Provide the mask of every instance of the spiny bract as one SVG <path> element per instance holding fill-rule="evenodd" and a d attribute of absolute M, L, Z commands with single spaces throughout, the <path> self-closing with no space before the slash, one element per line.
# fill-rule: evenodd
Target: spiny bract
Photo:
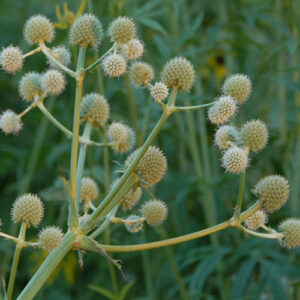
<path fill-rule="evenodd" d="M 141 211 L 143 217 L 145 218 L 147 223 L 152 226 L 159 225 L 159 224 L 163 223 L 167 216 L 168 212 L 167 206 L 166 205 L 163 201 L 159 200 L 149 200 L 142 206 Z"/>
<path fill-rule="evenodd" d="M 70 64 L 71 60 L 71 54 L 69 50 L 65 47 L 63 46 L 59 46 L 51 49 L 51 53 L 56 60 L 62 64 L 62 65 L 67 66 Z M 53 68 L 57 68 L 53 63 L 52 61 L 48 59 L 48 64 Z"/>
<path fill-rule="evenodd" d="M 260 210 L 259 210 L 245 220 L 245 223 L 246 227 L 250 229 L 255 231 L 266 224 L 268 219 L 267 216 L 264 211 Z"/>
<path fill-rule="evenodd" d="M 127 220 L 125 221 L 134 221 L 131 223 L 129 222 L 125 223 L 125 226 L 128 231 L 132 233 L 136 233 L 142 230 L 143 226 L 143 224 L 140 220 L 140 217 L 137 215 L 131 215 L 125 219 Z"/>
<path fill-rule="evenodd" d="M 106 74 L 110 77 L 118 77 L 124 73 L 125 73 L 127 65 L 127 63 L 125 59 L 122 55 L 118 54 L 110 54 L 112 55 L 108 55 L 104 60 L 103 59 L 102 66 Z"/>
<path fill-rule="evenodd" d="M 99 195 L 99 188 L 97 183 L 96 182 L 96 181 L 89 177 L 85 177 L 81 179 L 80 194 L 80 202 L 84 201 L 88 201 L 87 202 L 95 200 Z"/>
<path fill-rule="evenodd" d="M 127 210 L 131 210 L 137 203 L 140 199 L 142 195 L 142 189 L 139 187 L 135 187 L 131 189 L 130 189 L 121 200 L 123 210 L 125 211 Z"/>
<path fill-rule="evenodd" d="M 40 74 L 36 72 L 29 72 L 24 75 L 21 79 L 19 85 L 19 92 L 21 96 L 24 100 L 31 101 L 33 101 L 36 96 L 40 96 L 43 92 L 43 91 L 40 78 L 42 78 Z"/>
<path fill-rule="evenodd" d="M 162 82 L 156 82 L 150 89 L 152 97 L 157 101 L 159 102 L 165 99 L 168 95 L 169 91 L 166 85 Z"/>
<path fill-rule="evenodd" d="M 63 234 L 61 229 L 57 227 L 53 226 L 49 226 L 41 230 L 39 234 L 39 242 L 42 249 L 49 252 L 53 250 L 60 245 L 61 241 L 63 237 Z"/>
<path fill-rule="evenodd" d="M 0 54 L 0 62 L 2 69 L 9 73 L 10 73 L 14 74 L 16 71 L 20 71 L 23 67 L 23 56 L 22 52 L 19 47 L 10 46 L 8 47 L 3 49 Z"/>
<path fill-rule="evenodd" d="M 22 128 L 23 124 L 21 120 L 16 113 L 10 110 L 5 110 L 0 116 L 0 127 L 2 131 L 6 134 L 18 134 L 19 132 Z"/>
<path fill-rule="evenodd" d="M 240 141 L 240 134 L 236 127 L 228 125 L 224 125 L 224 126 L 219 127 L 215 134 L 215 143 L 220 150 L 225 150 L 229 148 L 232 144 L 238 145 Z"/>
<path fill-rule="evenodd" d="M 111 41 L 116 43 L 123 44 L 127 43 L 135 37 L 136 32 L 136 28 L 134 23 L 131 18 L 125 17 L 119 17 L 114 20 L 113 21 L 109 27 L 108 33 L 111 38 Z"/>
<path fill-rule="evenodd" d="M 284 246 L 291 249 L 292 248 L 300 247 L 300 219 L 292 218 L 290 218 L 285 220 L 280 224 L 279 229 L 284 235 L 283 242 Z"/>
<path fill-rule="evenodd" d="M 48 71 L 44 73 L 41 79 L 42 86 L 45 91 L 46 92 L 52 95 L 58 95 L 63 92 L 64 89 L 66 84 L 65 80 L 65 76 L 59 71 L 55 70 L 48 70 Z"/>
<path fill-rule="evenodd" d="M 231 173 L 236 174 L 243 172 L 246 168 L 248 164 L 248 157 L 247 153 L 244 149 L 234 146 L 225 151 L 225 152 L 222 158 L 222 164 L 226 171 Z"/>
<path fill-rule="evenodd" d="M 152 66 L 147 63 L 143 62 L 137 62 L 133 64 L 132 64 L 129 72 L 131 80 L 138 86 L 149 83 L 153 78 L 154 76 L 154 72 Z"/>
<path fill-rule="evenodd" d="M 132 40 L 127 43 L 127 44 L 123 46 L 123 52 L 126 58 L 131 60 L 140 58 L 142 55 L 144 50 L 144 46 L 142 42 L 140 40 L 136 39 L 132 39 Z"/>

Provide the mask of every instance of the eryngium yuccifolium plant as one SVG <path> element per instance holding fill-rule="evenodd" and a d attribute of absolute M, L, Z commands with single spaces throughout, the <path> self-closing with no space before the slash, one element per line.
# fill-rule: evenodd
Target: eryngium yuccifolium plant
<path fill-rule="evenodd" d="M 69 50 L 64 46 L 58 46 L 60 47 L 55 47 L 51 49 L 51 52 L 54 58 L 63 65 L 66 66 L 67 66 L 70 64 L 71 60 L 71 54 Z M 48 64 L 49 64 L 51 68 L 57 68 L 52 61 L 48 59 Z"/>
<path fill-rule="evenodd" d="M 150 89 L 152 97 L 157 101 L 159 102 L 163 100 L 168 97 L 169 91 L 167 87 L 164 83 L 160 82 L 156 82 Z"/>
<path fill-rule="evenodd" d="M 154 75 L 154 71 L 152 67 L 152 66 L 147 63 L 143 62 L 136 62 L 131 65 L 129 74 L 131 79 L 136 86 L 146 85 L 147 84 L 153 79 Z"/>
<path fill-rule="evenodd" d="M 237 128 L 233 126 L 228 125 L 224 125 L 224 126 L 219 127 L 215 134 L 215 143 L 220 150 L 225 150 L 229 148 L 230 146 L 234 145 L 238 145 L 240 142 L 240 134 Z"/>
<path fill-rule="evenodd" d="M 29 101 L 33 101 L 35 97 L 42 95 L 43 91 L 40 78 L 42 78 L 40 74 L 36 72 L 29 72 L 24 75 L 21 79 L 19 85 L 19 93 L 21 97 L 25 100 Z"/>
<path fill-rule="evenodd" d="M 80 202 L 84 201 L 89 202 L 95 200 L 99 195 L 99 189 L 98 185 L 96 181 L 89 177 L 85 177 L 81 179 L 80 194 Z"/>
<path fill-rule="evenodd" d="M 281 208 L 286 202 L 288 198 L 289 194 L 289 185 L 287 181 L 284 177 L 277 175 L 272 175 L 263 178 L 257 183 L 254 189 L 254 193 L 260 197 L 260 199 L 264 204 L 264 208 L 266 212 L 271 213 Z"/>
<path fill-rule="evenodd" d="M 65 80 L 65 76 L 60 72 L 56 70 L 49 70 L 45 73 L 44 73 L 41 79 L 41 83 L 43 88 L 45 92 L 50 94 L 51 95 L 58 95 L 63 92 L 64 89 L 66 84 Z"/>
<path fill-rule="evenodd" d="M 54 39 L 55 33 L 54 27 L 50 20 L 46 17 L 41 15 L 35 15 L 30 18 L 27 21 L 24 28 L 24 36 L 28 43 L 31 44 L 37 44 L 41 42 L 46 42 L 50 43 Z"/>
<path fill-rule="evenodd" d="M 125 73 L 127 65 L 127 63 L 125 59 L 122 55 L 118 54 L 111 54 L 104 59 L 102 63 L 102 66 L 106 74 L 110 77 L 118 77 Z"/>
<path fill-rule="evenodd" d="M 262 210 L 259 210 L 256 212 L 251 216 L 245 220 L 245 226 L 251 230 L 255 231 L 266 224 L 268 220 L 266 213 Z"/>
<path fill-rule="evenodd" d="M 18 134 L 19 132 L 22 128 L 23 124 L 21 120 L 16 113 L 10 110 L 5 110 L 0 116 L 0 127 L 2 131 L 6 134 Z"/>
<path fill-rule="evenodd" d="M 130 189 L 121 200 L 122 207 L 124 211 L 131 210 L 138 202 L 141 198 L 142 194 L 142 189 L 139 187 L 135 187 L 131 189 Z"/>
<path fill-rule="evenodd" d="M 119 17 L 114 20 L 113 21 L 109 27 L 109 28 L 108 32 L 112 42 L 114 42 L 120 44 L 125 44 L 129 42 L 135 37 L 136 31 L 136 27 L 132 19 L 131 19 L 127 17 Z"/>
<path fill-rule="evenodd" d="M 11 213 L 12 219 L 15 223 L 21 222 L 25 223 L 27 227 L 33 226 L 37 227 L 41 221 L 43 217 L 44 212 L 44 208 L 43 204 L 41 200 L 37 195 L 31 194 L 24 194 L 16 199 L 13 205 Z"/>
<path fill-rule="evenodd" d="M 10 46 L 8 47 L 3 49 L 0 54 L 0 62 L 2 69 L 9 73 L 15 74 L 16 71 L 21 71 L 23 67 L 23 56 L 22 52 L 19 47 L 16 47 Z"/>
<path fill-rule="evenodd" d="M 128 59 L 132 60 L 140 58 L 142 55 L 144 50 L 144 46 L 142 42 L 140 40 L 136 39 L 133 39 L 123 46 L 123 50 L 124 56 Z"/>
<path fill-rule="evenodd" d="M 283 245 L 288 248 L 295 248 L 300 247 L 300 219 L 292 218 L 290 218 L 285 220 L 280 224 L 279 229 L 284 235 L 283 240 Z"/>
<path fill-rule="evenodd" d="M 63 234 L 61 229 L 55 226 L 49 226 L 47 227 L 42 229 L 39 234 L 39 239 L 40 247 L 44 250 L 49 252 L 53 250 L 60 245 L 61 241 L 63 237 Z"/>
<path fill-rule="evenodd" d="M 222 158 L 222 164 L 226 171 L 227 172 L 234 174 L 238 174 L 242 172 L 244 172 L 248 165 L 248 155 L 246 150 L 245 149 L 234 146 L 235 147 L 231 147 L 227 150 L 225 152 Z"/>
<path fill-rule="evenodd" d="M 167 216 L 168 212 L 167 206 L 166 205 L 163 201 L 159 200 L 149 200 L 142 206 L 141 211 L 142 215 L 146 220 L 147 223 L 152 226 L 155 226 L 160 224 L 163 223 Z"/>
<path fill-rule="evenodd" d="M 72 26 L 70 30 L 69 36 L 71 44 L 77 46 L 88 47 L 94 47 L 98 46 L 101 42 L 103 34 L 102 24 L 97 17 L 92 14 L 85 14 L 76 19 Z"/>
<path fill-rule="evenodd" d="M 140 217 L 137 215 L 131 215 L 124 220 L 126 221 L 135 221 L 134 223 L 130 223 L 130 222 L 125 223 L 125 226 L 128 231 L 132 233 L 136 233 L 142 230 L 143 226 L 143 224 L 144 223 L 140 222 Z"/>
<path fill-rule="evenodd" d="M 87 95 L 82 99 L 80 115 L 82 121 L 88 121 L 95 127 L 104 126 L 106 123 L 109 116 L 110 109 L 109 105 L 107 101 L 102 95 L 95 93 L 91 93 Z"/>

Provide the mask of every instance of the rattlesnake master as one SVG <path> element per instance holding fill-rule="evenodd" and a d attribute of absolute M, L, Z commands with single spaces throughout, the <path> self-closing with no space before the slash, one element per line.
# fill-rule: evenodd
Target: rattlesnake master
<path fill-rule="evenodd" d="M 228 125 L 224 125 L 224 126 L 219 127 L 215 134 L 215 143 L 220 150 L 224 150 L 228 149 L 231 145 L 231 143 L 235 144 L 239 144 L 240 140 L 240 134 L 236 127 Z"/>
<path fill-rule="evenodd" d="M 29 101 L 33 101 L 36 96 L 38 96 L 42 95 L 43 91 L 40 78 L 41 78 L 41 74 L 40 74 L 36 72 L 29 72 L 24 75 L 21 79 L 19 85 L 19 93 L 21 97 L 25 100 Z"/>
<path fill-rule="evenodd" d="M 81 103 L 81 107 L 80 116 L 82 121 L 88 121 L 95 127 L 103 126 L 106 124 L 109 114 L 110 109 L 107 101 L 102 95 L 95 93 L 90 93 L 84 97 Z"/>
<path fill-rule="evenodd" d="M 241 131 L 241 136 L 244 146 L 249 147 L 252 151 L 257 152 L 263 149 L 267 143 L 268 137 L 268 130 L 266 126 L 262 121 L 258 120 L 252 120 L 247 122 L 242 126 Z"/>
<path fill-rule="evenodd" d="M 62 93 L 64 89 L 66 84 L 65 77 L 62 73 L 56 70 L 48 70 L 48 71 L 44 73 L 41 79 L 42 86 L 45 92 L 49 93 L 51 95 L 58 95 Z"/>
<path fill-rule="evenodd" d="M 96 182 L 96 181 L 89 177 L 85 177 L 81 179 L 80 194 L 80 202 L 84 201 L 89 202 L 95 200 L 99 195 L 99 188 L 97 183 Z"/>
<path fill-rule="evenodd" d="M 252 85 L 250 80 L 249 77 L 243 74 L 235 74 L 230 76 L 225 80 L 222 91 L 226 95 L 228 95 L 234 98 L 237 102 L 242 103 L 246 101 L 250 94 L 251 93 Z"/>
<path fill-rule="evenodd" d="M 258 182 L 254 189 L 254 193 L 258 195 L 263 203 L 264 203 L 264 207 L 265 211 L 271 213 L 279 209 L 284 205 L 287 200 L 289 193 L 289 186 L 288 182 L 284 177 L 277 175 L 272 175 L 263 178 Z"/>
<path fill-rule="evenodd" d="M 234 146 L 225 151 L 225 152 L 222 158 L 222 164 L 226 171 L 227 172 L 235 174 L 238 174 L 244 171 L 245 171 L 246 168 L 248 164 L 248 157 L 247 153 L 244 149 Z"/>
<path fill-rule="evenodd" d="M 124 211 L 131 210 L 137 203 L 141 198 L 142 194 L 142 189 L 139 187 L 135 187 L 131 189 L 130 189 L 121 200 L 122 207 Z"/>
<path fill-rule="evenodd" d="M 248 229 L 255 231 L 266 224 L 268 219 L 267 216 L 264 211 L 260 210 L 259 210 L 245 220 L 245 224 Z"/>
<path fill-rule="evenodd" d="M 161 74 L 161 78 L 164 83 L 169 87 L 175 87 L 180 90 L 189 91 L 193 85 L 195 78 L 195 73 L 194 68 L 190 61 L 183 57 L 176 57 L 167 62 L 167 63 L 164 67 Z"/>
<path fill-rule="evenodd" d="M 69 36 L 71 44 L 76 46 L 89 47 L 87 46 L 94 47 L 99 45 L 102 39 L 103 32 L 102 25 L 98 18 L 92 14 L 84 14 L 77 19 L 76 19 L 72 26 L 70 30 Z"/>
<path fill-rule="evenodd" d="M 111 37 L 111 41 L 119 44 L 123 44 L 127 43 L 134 38 L 134 37 L 136 33 L 136 28 L 134 23 L 131 18 L 125 17 L 119 17 L 114 20 L 113 21 L 109 27 L 108 32 L 109 36 Z"/>
<path fill-rule="evenodd" d="M 149 83 L 153 78 L 154 76 L 154 72 L 152 66 L 147 63 L 143 62 L 136 62 L 131 65 L 129 73 L 131 80 L 138 86 Z"/>
<path fill-rule="evenodd" d="M 46 17 L 42 15 L 35 15 L 31 17 L 27 20 L 27 21 L 24 28 L 24 36 L 28 43 L 31 44 L 36 44 L 44 41 L 47 42 L 51 42 L 54 38 L 55 32 L 54 27 L 50 20 Z"/>
<path fill-rule="evenodd" d="M 123 46 L 123 53 L 127 59 L 131 59 L 131 60 L 140 58 L 142 55 L 144 50 L 144 46 L 142 42 L 140 40 L 136 39 L 132 39 L 132 40 L 127 43 L 127 44 Z"/>
<path fill-rule="evenodd" d="M 61 241 L 63 237 L 63 234 L 61 229 L 57 227 L 53 226 L 49 226 L 41 230 L 39 234 L 39 242 L 42 249 L 49 252 L 53 250 L 60 245 Z"/>
<path fill-rule="evenodd" d="M 67 66 L 70 64 L 71 60 L 71 54 L 69 50 L 65 47 L 64 46 L 60 46 L 51 49 L 51 53 L 55 59 L 61 63 L 62 65 Z M 55 64 L 48 58 L 47 63 L 53 68 L 57 68 Z"/>
<path fill-rule="evenodd" d="M 279 229 L 284 235 L 283 241 L 283 245 L 288 248 L 293 248 L 300 247 L 300 219 L 292 218 L 290 218 L 285 220 L 280 224 Z"/>
<path fill-rule="evenodd" d="M 159 224 L 163 223 L 167 216 L 168 212 L 167 206 L 166 205 L 163 201 L 159 200 L 149 200 L 142 206 L 141 211 L 143 217 L 145 218 L 147 223 L 152 226 L 159 225 Z"/>
<path fill-rule="evenodd" d="M 20 71 L 23 67 L 23 56 L 22 52 L 19 47 L 16 47 L 10 46 L 8 47 L 3 49 L 0 54 L 0 62 L 2 69 L 9 73 L 15 74 L 16 71 Z"/>
<path fill-rule="evenodd" d="M 18 134 L 19 132 L 22 128 L 23 124 L 21 120 L 22 119 L 19 119 L 17 114 L 14 112 L 10 110 L 5 110 L 0 116 L 0 127 L 2 131 L 6 134 Z"/>
<path fill-rule="evenodd" d="M 162 179 L 166 172 L 167 168 L 167 160 L 163 152 L 159 148 L 154 146 L 150 146 L 135 168 L 135 171 L 140 175 L 141 179 L 151 185 L 158 183 Z M 130 154 L 125 162 L 125 167 L 128 168 L 137 155 L 140 149 L 136 149 L 133 153 Z"/>
<path fill-rule="evenodd" d="M 124 73 L 125 73 L 127 65 L 127 63 L 123 56 L 119 54 L 111 54 L 104 59 L 102 63 L 102 66 L 106 74 L 110 77 L 118 77 Z"/>
<path fill-rule="evenodd" d="M 167 87 L 164 83 L 160 82 L 156 82 L 150 89 L 152 97 L 157 101 L 159 101 L 159 102 L 165 99 L 168 95 L 169 91 Z"/>
<path fill-rule="evenodd" d="M 136 221 L 136 222 L 131 224 L 129 223 L 125 223 L 125 226 L 128 231 L 132 233 L 136 233 L 142 230 L 143 226 L 143 224 L 140 220 L 140 217 L 137 215 L 131 215 L 124 220 L 129 221 Z"/>
<path fill-rule="evenodd" d="M 20 222 L 24 222 L 25 223 L 27 227 L 34 226 L 36 227 L 41 221 L 44 213 L 44 209 L 43 204 L 41 200 L 37 195 L 31 194 L 24 194 L 16 199 L 13 205 L 11 214 L 12 216 L 12 220 L 16 223 Z"/>

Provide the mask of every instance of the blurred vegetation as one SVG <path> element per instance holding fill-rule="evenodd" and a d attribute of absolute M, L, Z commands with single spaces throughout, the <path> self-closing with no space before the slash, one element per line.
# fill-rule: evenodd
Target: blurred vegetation
<path fill-rule="evenodd" d="M 291 185 L 291 194 L 288 204 L 277 213 L 270 216 L 270 224 L 275 227 L 284 217 L 300 215 L 300 83 L 299 31 L 300 1 L 296 0 L 176 0 L 109 0 L 95 1 L 89 0 L 84 11 L 92 11 L 102 20 L 105 29 L 114 17 L 124 15 L 132 17 L 137 24 L 139 37 L 144 41 L 146 49 L 143 59 L 153 65 L 158 77 L 162 66 L 168 59 L 177 55 L 185 56 L 193 62 L 197 71 L 197 83 L 190 94 L 181 93 L 177 103 L 194 104 L 210 101 L 220 93 L 220 88 L 226 75 L 241 71 L 251 77 L 254 88 L 250 100 L 242 106 L 235 122 L 238 126 L 248 119 L 259 118 L 267 123 L 270 131 L 270 140 L 267 148 L 253 157 L 246 178 L 245 208 L 256 198 L 250 191 L 261 176 L 280 173 L 287 177 Z M 75 252 L 69 254 L 36 299 L 132 299 L 136 300 L 169 299 L 272 299 L 277 300 L 300 299 L 300 250 L 287 251 L 274 241 L 247 237 L 233 228 L 225 232 L 170 248 L 153 250 L 147 252 L 113 255 L 123 261 L 127 282 L 117 270 L 114 274 L 116 281 L 112 283 L 107 262 L 95 254 L 84 256 L 84 269 L 80 270 Z M 220 166 L 220 154 L 213 145 L 214 128 L 207 122 L 205 112 L 180 113 L 169 121 L 156 141 L 167 155 L 169 164 L 168 174 L 155 190 L 155 195 L 169 204 L 169 217 L 163 228 L 155 231 L 145 227 L 143 232 L 133 235 L 117 225 L 111 227 L 111 244 L 130 244 L 176 236 L 204 228 L 231 216 L 238 191 L 239 177 L 226 174 Z M 59 169 L 68 174 L 70 142 L 36 110 L 24 117 L 24 128 L 18 137 L 1 135 L 0 152 L 1 156 L 0 183 L 1 218 L 4 231 L 15 231 L 10 221 L 10 208 L 15 198 L 26 191 L 38 193 L 46 204 L 46 217 L 42 225 L 57 225 L 65 228 L 67 207 L 59 175 Z M 0 46 L 6 46 L 12 43 L 21 47 L 25 52 L 31 49 L 22 38 L 23 23 L 32 15 L 39 13 L 47 15 L 53 22 L 58 22 L 55 7 L 58 3 L 63 14 L 63 1 L 20 0 L 16 1 L 2 0 L 0 4 Z M 128 105 L 125 78 L 109 80 L 94 72 L 86 78 L 84 93 L 103 90 L 111 106 L 111 120 L 124 120 L 132 126 Z M 161 112 L 146 90 L 132 87 L 138 114 L 138 127 L 145 136 L 154 125 Z M 18 95 L 18 84 L 21 74 L 12 76 L 0 72 L 1 111 L 9 108 L 19 112 L 27 106 Z M 69 80 L 67 89 L 62 96 L 48 100 L 46 104 L 59 120 L 71 129 L 75 83 Z M 18 273 L 16 290 L 22 289 L 44 258 L 37 251 L 27 249 L 23 252 Z M 103 154 L 101 149 L 89 150 L 85 173 L 95 178 L 104 190 Z M 7 277 L 13 251 L 13 243 L 0 239 L 0 268 Z M 31 70 L 43 72 L 47 67 L 43 54 L 39 54 L 26 60 L 24 72 Z M 68 42 L 68 30 L 57 29 L 56 45 Z M 114 161 L 124 162 L 125 157 L 112 155 L 111 167 L 115 171 L 119 167 Z M 68 1 L 69 10 L 77 13 L 81 0 Z M 107 36 L 99 49 L 99 53 L 103 53 L 110 47 Z M 73 17 L 70 12 L 60 27 L 68 27 Z M 88 61 L 94 59 L 94 52 L 89 50 Z M 37 233 L 37 229 L 29 229 L 29 236 Z M 73 62 L 77 54 L 73 50 Z"/>

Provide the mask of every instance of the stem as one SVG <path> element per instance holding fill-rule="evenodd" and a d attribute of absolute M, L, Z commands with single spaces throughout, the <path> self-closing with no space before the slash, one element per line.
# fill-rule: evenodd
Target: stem
<path fill-rule="evenodd" d="M 30 111 L 37 106 L 36 102 L 34 102 L 24 110 L 18 115 L 19 120 L 20 119 L 26 114 Z"/>
<path fill-rule="evenodd" d="M 241 211 L 243 198 L 245 182 L 245 172 L 246 174 L 245 170 L 243 173 L 242 171 L 240 183 L 239 193 L 236 206 L 235 209 L 234 217 L 238 220 L 239 220 Z"/>
<path fill-rule="evenodd" d="M 18 243 L 19 239 L 15 237 L 2 232 L 0 232 L 0 236 L 1 236 L 6 239 L 11 240 L 16 243 Z"/>
<path fill-rule="evenodd" d="M 16 275 L 18 265 L 20 257 L 21 252 L 23 247 L 23 243 L 25 239 L 26 231 L 26 226 L 24 222 L 22 222 L 20 229 L 18 238 L 19 240 L 17 244 L 16 245 L 15 251 L 12 264 L 11 269 L 8 287 L 7 294 L 7 299 L 10 300 L 11 300 L 13 292 Z"/>
<path fill-rule="evenodd" d="M 212 106 L 213 105 L 215 104 L 213 103 L 208 103 L 199 105 L 191 106 L 186 106 L 180 107 L 176 106 L 175 109 L 175 111 L 187 111 L 200 109 Z"/>
<path fill-rule="evenodd" d="M 37 53 L 41 51 L 41 47 L 38 47 L 34 49 L 27 53 L 22 56 L 23 58 L 24 59 Z"/>
<path fill-rule="evenodd" d="M 262 238 L 271 239 L 279 239 L 283 237 L 283 234 L 281 233 L 275 232 L 277 233 L 262 233 L 256 232 L 249 230 L 243 226 L 241 225 L 236 227 L 241 230 L 250 235 Z"/>

